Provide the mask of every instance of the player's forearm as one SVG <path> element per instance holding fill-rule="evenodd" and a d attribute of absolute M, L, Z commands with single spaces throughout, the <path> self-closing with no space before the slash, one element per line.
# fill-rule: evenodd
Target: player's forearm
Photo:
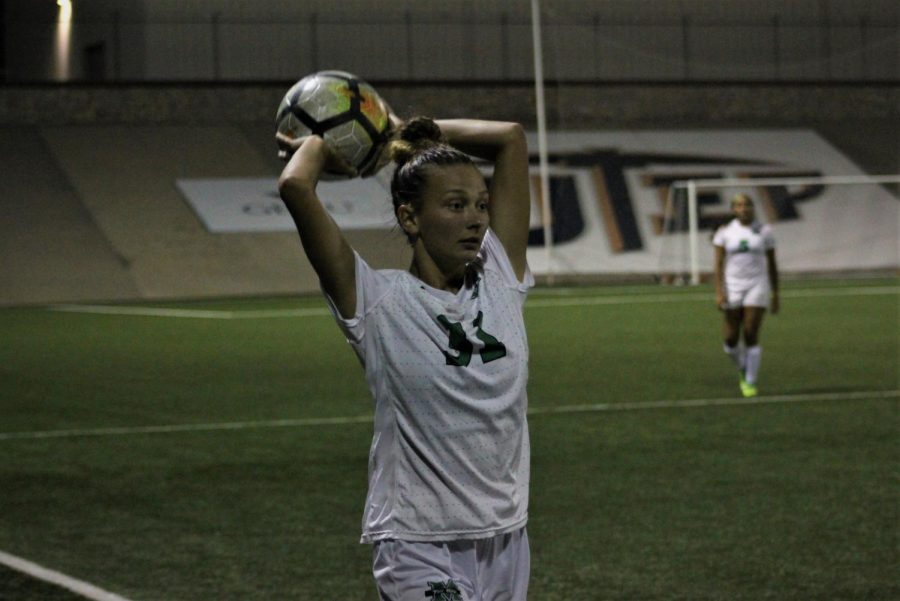
<path fill-rule="evenodd" d="M 287 180 L 280 187 L 281 196 L 294 222 L 301 240 L 303 248 L 310 262 L 321 279 L 328 280 L 335 269 L 339 271 L 345 270 L 352 265 L 352 250 L 346 242 L 342 233 L 315 193 L 315 188 L 302 180 Z"/>
<path fill-rule="evenodd" d="M 766 256 L 767 260 L 768 274 L 771 291 L 775 294 L 777 294 L 779 289 L 779 276 L 776 258 L 773 250 L 769 250 Z"/>
<path fill-rule="evenodd" d="M 293 154 L 283 170 L 279 180 L 279 190 L 286 203 L 290 200 L 298 199 L 314 190 L 325 168 L 327 158 L 325 142 L 320 136 L 310 136 Z M 285 198 L 286 193 L 291 198 Z"/>
<path fill-rule="evenodd" d="M 469 154 L 486 160 L 495 161 L 505 152 L 528 151 L 523 129 L 520 124 L 512 122 L 490 121 L 463 119 L 453 119 L 436 121 L 448 143 L 457 148 Z"/>
<path fill-rule="evenodd" d="M 722 250 L 718 247 L 716 247 L 716 254 L 714 262 L 714 277 L 715 289 L 717 294 L 724 294 L 724 258 Z"/>
<path fill-rule="evenodd" d="M 327 163 L 327 155 L 322 138 L 310 137 L 296 151 L 285 168 L 279 180 L 279 192 L 296 226 L 305 253 L 317 274 L 324 289 L 334 301 L 342 315 L 347 317 L 355 313 L 355 258 L 352 250 L 335 222 L 322 204 L 316 192 L 316 185 Z"/>
<path fill-rule="evenodd" d="M 325 141 L 317 136 L 311 136 L 294 152 L 284 169 L 278 183 L 280 195 L 296 224 L 304 243 L 322 232 L 339 236 L 336 226 L 323 206 L 316 192 L 316 188 L 327 162 L 327 150 Z"/>

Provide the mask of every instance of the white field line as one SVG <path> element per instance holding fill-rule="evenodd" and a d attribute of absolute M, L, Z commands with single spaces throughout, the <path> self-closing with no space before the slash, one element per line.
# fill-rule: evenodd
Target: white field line
<path fill-rule="evenodd" d="M 529 415 L 537 415 L 642 410 L 653 409 L 707 407 L 714 406 L 732 406 L 833 401 L 876 400 L 900 397 L 900 390 L 883 390 L 879 391 L 869 391 L 776 395 L 752 397 L 697 399 L 589 404 L 529 409 Z"/>
<path fill-rule="evenodd" d="M 89 305 L 63 304 L 47 307 L 51 311 L 108 315 L 124 315 L 153 317 L 212 319 L 228 320 L 235 319 L 251 319 L 281 317 L 294 317 L 323 316 L 330 315 L 330 311 L 326 308 L 291 309 L 283 310 L 261 310 L 235 311 L 184 309 L 173 309 L 133 306 Z"/>
<path fill-rule="evenodd" d="M 175 309 L 131 306 L 60 304 L 48 307 L 51 311 L 111 315 L 130 315 L 135 316 L 230 320 L 325 316 L 332 315 L 327 308 L 308 308 L 302 309 L 227 311 L 221 310 Z M 567 296 L 552 298 L 534 298 L 526 303 L 526 309 L 565 306 L 620 305 L 634 304 L 708 301 L 712 303 L 714 299 L 710 293 L 658 294 L 649 293 L 636 295 L 618 295 L 585 297 Z M 875 286 L 871 287 L 803 289 L 782 291 L 781 298 L 796 298 L 846 296 L 859 296 L 900 294 L 900 287 L 892 286 Z"/>
<path fill-rule="evenodd" d="M 271 420 L 206 423 L 124 427 L 94 428 L 0 433 L 0 440 L 62 438 L 92 436 L 105 436 L 168 433 L 255 429 L 268 428 L 303 427 L 325 425 L 340 425 L 360 423 L 371 423 L 374 418 L 370 415 L 315 418 L 306 418 Z"/>
<path fill-rule="evenodd" d="M 93 601 L 130 601 L 124 597 L 109 592 L 90 584 L 10 554 L 0 551 L 0 563 L 14 570 L 51 584 L 64 588 L 80 596 Z"/>
<path fill-rule="evenodd" d="M 718 398 L 587 404 L 528 409 L 528 416 L 560 414 L 634 411 L 640 410 L 688 408 L 718 406 L 734 406 L 833 401 L 876 400 L 900 397 L 900 390 L 876 390 L 872 391 L 838 392 L 762 396 L 747 398 Z M 306 418 L 270 420 L 126 427 L 95 428 L 15 432 L 0 432 L 0 441 L 101 436 L 117 436 L 147 434 L 301 427 L 358 424 L 371 424 L 373 415 L 352 416 L 323 418 Z"/>
<path fill-rule="evenodd" d="M 527 301 L 525 307 L 532 308 L 568 306 L 615 305 L 649 303 L 663 303 L 704 301 L 713 304 L 715 298 L 711 293 L 657 294 L 619 296 L 539 298 Z M 781 291 L 781 298 L 804 298 L 883 295 L 895 294 L 900 295 L 900 287 L 888 286 L 880 287 L 840 288 L 793 290 Z"/>

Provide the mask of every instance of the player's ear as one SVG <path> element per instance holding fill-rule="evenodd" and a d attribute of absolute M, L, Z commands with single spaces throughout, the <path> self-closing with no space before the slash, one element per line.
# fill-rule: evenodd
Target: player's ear
<path fill-rule="evenodd" d="M 417 211 L 409 203 L 400 205 L 396 210 L 397 218 L 398 223 L 409 239 L 413 239 L 417 238 L 419 231 Z"/>

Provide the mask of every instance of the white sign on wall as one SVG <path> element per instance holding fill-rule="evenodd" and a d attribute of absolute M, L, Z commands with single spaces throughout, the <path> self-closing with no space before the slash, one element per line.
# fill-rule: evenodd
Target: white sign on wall
<path fill-rule="evenodd" d="M 215 233 L 264 232 L 295 231 L 295 227 L 292 219 L 278 193 L 276 178 L 193 178 L 176 180 L 176 186 L 208 230 Z M 370 178 L 320 183 L 317 191 L 324 205 L 341 229 L 365 229 L 390 227 L 393 223 L 389 192 L 379 178 Z"/>

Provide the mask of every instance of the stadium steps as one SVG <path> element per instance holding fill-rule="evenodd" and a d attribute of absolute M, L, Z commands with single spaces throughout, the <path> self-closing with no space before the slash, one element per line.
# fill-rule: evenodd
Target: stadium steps
<path fill-rule="evenodd" d="M 132 298 L 138 291 L 124 259 L 108 241 L 81 202 L 66 177 L 54 160 L 44 140 L 34 127 L 4 127 L 0 132 L 0 155 L 3 167 L 0 171 L 0 205 L 4 214 L 0 224 L 0 305 L 14 305 L 102 299 L 117 300 Z"/>
<path fill-rule="evenodd" d="M 126 261 L 140 299 L 199 298 L 211 296 L 291 293 L 314 287 L 315 279 L 303 255 L 296 235 L 290 233 L 248 234 L 209 234 L 175 186 L 177 178 L 240 177 L 276 177 L 238 130 L 230 127 L 166 126 L 69 126 L 45 132 L 49 146 L 91 215 L 118 255 Z"/>
<path fill-rule="evenodd" d="M 175 186 L 178 178 L 273 177 L 273 183 L 283 164 L 276 158 L 272 128 L 243 126 L 119 125 L 41 128 L 8 126 L 0 129 L 0 201 L 5 212 L 0 231 L 0 305 L 40 304 L 66 302 L 129 301 L 319 293 L 318 279 L 303 254 L 297 235 L 291 232 L 210 234 Z M 382 230 L 345 231 L 347 239 L 375 267 L 406 267 L 410 251 L 396 233 Z"/>

